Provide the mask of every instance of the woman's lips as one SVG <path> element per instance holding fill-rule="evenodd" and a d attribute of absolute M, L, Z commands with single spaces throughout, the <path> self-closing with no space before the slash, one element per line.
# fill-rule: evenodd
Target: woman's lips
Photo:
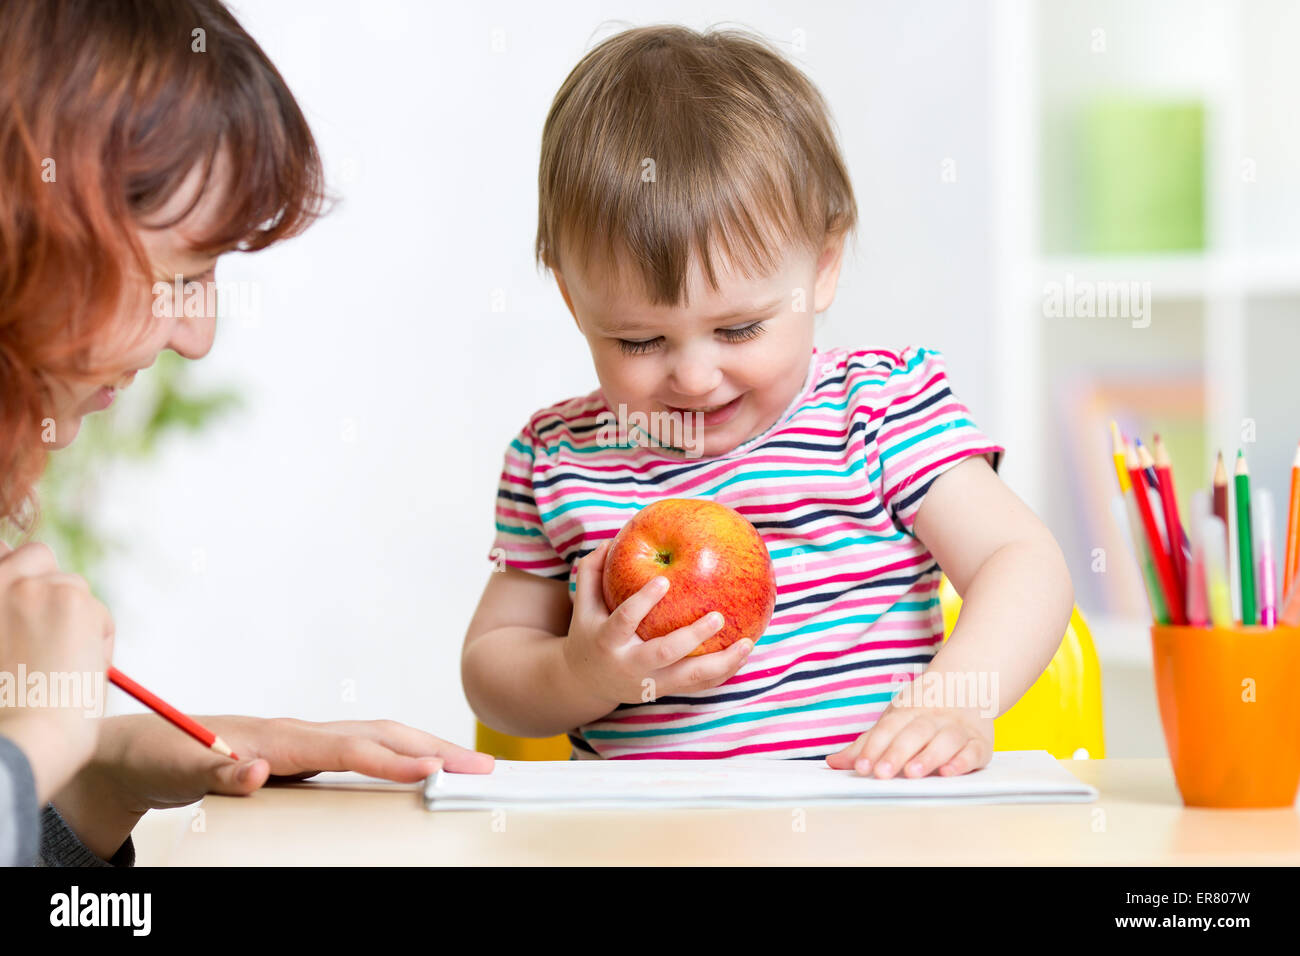
<path fill-rule="evenodd" d="M 92 397 L 90 402 L 94 411 L 101 411 L 108 408 L 112 403 L 116 395 L 117 389 L 109 386 L 103 386 Z"/>
<path fill-rule="evenodd" d="M 730 420 L 737 412 L 744 396 L 743 394 L 720 406 L 707 406 L 708 410 L 669 406 L 670 410 L 685 415 L 694 415 L 698 413 L 702 415 L 702 424 L 706 427 L 713 427 L 721 425 Z"/>

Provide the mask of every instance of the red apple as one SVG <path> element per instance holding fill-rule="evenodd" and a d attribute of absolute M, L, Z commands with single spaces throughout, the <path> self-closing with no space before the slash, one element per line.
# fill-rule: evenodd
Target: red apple
<path fill-rule="evenodd" d="M 661 637 L 715 610 L 724 615 L 724 626 L 696 648 L 689 657 L 714 652 L 746 637 L 757 644 L 772 617 L 777 587 L 772 562 L 762 538 L 752 524 L 738 512 L 710 500 L 676 498 L 658 501 L 642 509 L 619 530 L 606 555 L 603 578 L 603 597 L 610 612 L 659 574 L 669 579 L 669 589 L 642 620 L 636 632 L 644 641 Z"/>

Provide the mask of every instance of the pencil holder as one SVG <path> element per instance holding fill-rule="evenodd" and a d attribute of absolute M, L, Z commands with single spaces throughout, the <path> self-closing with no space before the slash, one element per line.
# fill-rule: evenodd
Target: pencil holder
<path fill-rule="evenodd" d="M 1163 729 L 1179 791 L 1187 806 L 1230 808 L 1290 807 L 1295 803 L 1300 774 L 1300 628 L 1244 626 L 1213 628 L 1154 625 L 1151 630 L 1155 680 Z"/>

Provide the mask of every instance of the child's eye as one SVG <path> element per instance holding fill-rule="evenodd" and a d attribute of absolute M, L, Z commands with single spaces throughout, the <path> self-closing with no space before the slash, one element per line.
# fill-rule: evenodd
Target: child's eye
<path fill-rule="evenodd" d="M 718 330 L 727 341 L 736 342 L 744 341 L 753 339 L 764 333 L 765 328 L 761 322 L 756 322 L 750 325 L 739 328 L 731 329 L 720 329 Z"/>
<path fill-rule="evenodd" d="M 618 339 L 618 343 L 622 353 L 630 355 L 642 354 L 655 350 L 662 337 L 657 337 L 653 339 L 640 341 Z"/>

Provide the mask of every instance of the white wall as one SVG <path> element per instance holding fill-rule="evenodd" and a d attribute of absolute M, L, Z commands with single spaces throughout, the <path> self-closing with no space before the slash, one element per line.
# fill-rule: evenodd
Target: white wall
<path fill-rule="evenodd" d="M 223 323 L 213 353 L 198 367 L 202 382 L 238 385 L 247 406 L 197 438 L 175 440 L 156 463 L 106 475 L 107 520 L 126 547 L 106 576 L 119 628 L 117 664 L 185 710 L 326 718 L 393 717 L 469 743 L 473 721 L 459 686 L 459 643 L 487 574 L 495 485 L 504 445 L 535 408 L 596 387 L 588 357 L 553 285 L 532 266 L 537 148 L 549 98 L 591 41 L 612 32 L 606 21 L 744 24 L 788 46 L 802 29 L 806 50 L 796 56 L 827 96 L 842 134 L 863 220 L 857 255 L 846 264 L 839 297 L 819 334 L 823 345 L 897 346 L 915 342 L 944 349 L 960 395 L 995 437 L 986 368 L 990 301 L 986 28 L 982 4 L 841 3 L 500 3 L 481 13 L 417 2 L 243 0 L 241 18 L 282 70 L 314 126 L 343 205 L 303 237 L 271 251 L 224 261 L 218 278 L 262 283 L 261 321 Z M 956 183 L 940 179 L 943 160 L 955 160 Z M 507 311 L 492 312 L 493 290 L 502 290 Z M 355 702 L 343 699 L 343 681 L 355 681 Z"/>

